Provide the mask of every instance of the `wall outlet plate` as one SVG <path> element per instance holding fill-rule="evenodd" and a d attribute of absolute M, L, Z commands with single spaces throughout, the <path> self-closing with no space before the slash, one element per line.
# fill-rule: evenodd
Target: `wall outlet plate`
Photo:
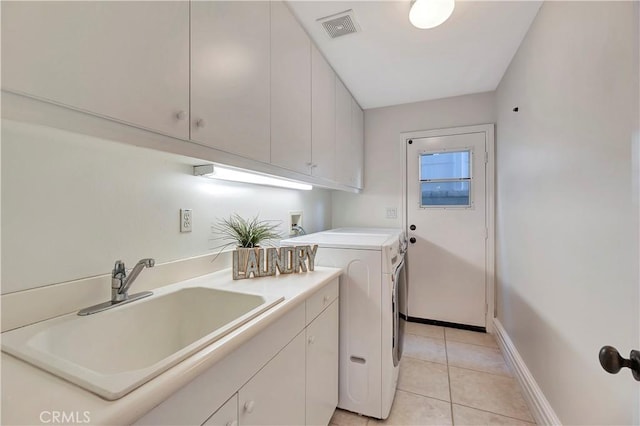
<path fill-rule="evenodd" d="M 192 209 L 181 209 L 180 212 L 180 232 L 183 233 L 192 232 Z"/>
<path fill-rule="evenodd" d="M 296 225 L 301 227 L 304 225 L 302 224 L 303 212 L 301 211 L 290 211 L 289 214 L 289 236 L 295 236 L 299 234 L 295 231 L 294 231 L 292 227 Z"/>

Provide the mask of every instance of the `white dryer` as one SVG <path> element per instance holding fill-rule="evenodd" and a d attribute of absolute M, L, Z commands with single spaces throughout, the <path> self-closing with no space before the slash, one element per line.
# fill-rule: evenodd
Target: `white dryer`
<path fill-rule="evenodd" d="M 404 269 L 404 254 L 406 250 L 406 238 L 400 229 L 378 228 L 341 228 L 283 240 L 280 244 L 284 246 L 317 244 L 316 265 L 344 268 L 340 279 L 340 329 L 339 398 L 338 407 L 357 413 L 385 420 L 389 415 L 397 385 L 400 359 L 402 355 L 402 338 L 404 331 L 404 323 L 399 314 L 405 310 L 406 284 Z"/>

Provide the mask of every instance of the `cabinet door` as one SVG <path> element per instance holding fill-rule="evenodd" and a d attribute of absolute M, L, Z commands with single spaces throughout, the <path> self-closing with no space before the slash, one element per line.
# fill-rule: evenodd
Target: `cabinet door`
<path fill-rule="evenodd" d="M 336 300 L 319 316 L 307 327 L 306 332 L 307 341 L 306 356 L 306 369 L 307 373 L 306 392 L 306 425 L 324 425 L 328 424 L 334 412 L 338 402 L 338 365 L 339 361 L 338 348 L 338 300 Z"/>
<path fill-rule="evenodd" d="M 352 105 L 351 128 L 351 157 L 353 160 L 352 173 L 350 177 L 350 185 L 362 189 L 363 187 L 364 152 L 364 114 L 362 110 L 352 97 L 351 103 Z"/>
<path fill-rule="evenodd" d="M 305 333 L 301 332 L 239 391 L 239 425 L 302 425 L 305 421 Z"/>
<path fill-rule="evenodd" d="M 202 426 L 238 426 L 238 394 L 236 393 L 205 422 L 204 422 Z"/>
<path fill-rule="evenodd" d="M 342 82 L 336 77 L 335 92 L 335 117 L 336 122 L 335 133 L 335 146 L 336 154 L 335 161 L 336 167 L 335 176 L 337 182 L 346 185 L 352 185 L 352 179 L 353 159 L 351 156 L 352 151 L 351 144 L 351 117 L 352 111 L 351 98 L 350 94 Z"/>
<path fill-rule="evenodd" d="M 311 174 L 311 40 L 285 4 L 281 1 L 272 1 L 271 6 L 271 163 L 284 168 L 306 174 Z"/>
<path fill-rule="evenodd" d="M 312 46 L 312 141 L 312 161 L 313 165 L 312 172 L 313 176 L 334 180 L 334 164 L 336 156 L 336 79 L 334 71 L 317 48 Z"/>
<path fill-rule="evenodd" d="M 118 2 L 106 1 L 54 2 L 42 1 L 32 2 L 10 1 L 2 3 L 2 88 L 115 119 L 177 137 L 188 139 L 189 82 L 189 2 Z"/>
<path fill-rule="evenodd" d="M 270 4 L 265 1 L 195 1 L 191 3 L 191 139 L 200 143 L 248 158 L 266 162 L 270 161 L 270 80 L 269 76 L 270 58 Z"/>

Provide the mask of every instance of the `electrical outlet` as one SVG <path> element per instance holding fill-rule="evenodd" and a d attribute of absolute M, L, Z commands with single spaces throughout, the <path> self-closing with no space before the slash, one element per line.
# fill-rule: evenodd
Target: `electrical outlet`
<path fill-rule="evenodd" d="M 386 218 L 389 219 L 396 219 L 397 217 L 397 208 L 391 207 L 387 207 L 386 210 Z"/>
<path fill-rule="evenodd" d="M 192 232 L 192 209 L 181 209 L 180 212 L 180 232 L 184 233 L 191 232 Z"/>

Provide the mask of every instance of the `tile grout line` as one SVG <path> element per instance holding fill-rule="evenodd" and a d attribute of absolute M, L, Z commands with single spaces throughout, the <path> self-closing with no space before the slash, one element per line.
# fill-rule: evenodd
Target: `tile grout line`
<path fill-rule="evenodd" d="M 515 377 L 508 375 L 499 374 L 482 370 L 473 369 L 473 368 L 464 367 L 453 365 L 451 365 L 451 367 L 464 370 L 471 371 L 478 373 L 482 373 L 487 374 L 494 376 L 506 378 L 515 380 Z"/>
<path fill-rule="evenodd" d="M 516 380 L 513 375 L 500 374 L 483 370 L 476 369 L 454 365 L 451 365 L 451 367 L 475 372 L 480 373 L 488 374 L 492 375 Z M 409 355 L 403 354 L 403 357 L 418 361 L 436 364 L 441 365 L 449 365 L 448 360 L 447 348 L 445 343 L 445 354 L 446 360 L 444 363 L 442 362 L 435 361 L 431 359 L 427 359 L 414 357 Z"/>
<path fill-rule="evenodd" d="M 456 403 L 457 405 L 487 413 L 496 415 L 520 421 L 531 424 L 528 420 L 499 413 L 483 409 L 462 404 Z M 444 331 L 445 337 L 445 348 L 447 363 L 447 369 L 449 376 L 449 386 L 451 403 L 452 417 L 452 425 L 453 423 L 453 400 L 451 392 L 451 381 L 449 372 L 450 368 L 448 358 L 448 350 L 446 334 L 446 327 Z M 469 368 L 455 366 L 451 366 L 456 368 L 475 372 L 487 374 L 493 376 L 502 377 L 510 379 L 515 381 L 515 376 L 506 376 L 489 372 L 471 369 Z M 484 347 L 488 347 L 490 346 L 479 345 L 471 344 L 473 343 L 459 342 L 453 340 L 453 342 L 459 343 L 463 343 L 476 346 Z M 501 350 L 500 353 L 505 363 L 508 367 Z M 536 425 L 535 421 L 533 424 Z M 500 350 L 499 348 L 496 349 Z"/>
<path fill-rule="evenodd" d="M 414 360 L 422 361 L 424 362 L 428 362 L 440 365 L 447 365 L 447 362 L 440 362 L 426 359 L 414 357 L 412 356 L 403 354 L 403 358 L 408 358 Z M 445 351 L 446 353 L 446 349 L 445 347 Z"/>
<path fill-rule="evenodd" d="M 432 364 L 443 365 L 447 365 L 447 375 L 450 366 L 461 370 L 472 371 L 475 373 L 490 374 L 488 375 L 500 377 L 507 379 L 516 380 L 512 375 L 501 374 L 493 373 L 489 371 L 482 370 L 478 370 L 473 368 L 466 367 L 462 367 L 458 365 L 449 365 L 449 356 L 447 353 L 447 346 L 445 342 L 445 354 L 446 362 L 441 362 L 435 361 L 428 359 L 418 358 L 411 356 L 407 355 L 403 355 L 404 358 L 412 359 L 416 361 L 427 362 Z M 431 396 L 424 395 L 414 392 L 408 391 L 400 389 L 405 392 L 409 392 L 435 399 L 442 401 L 445 401 L 439 398 L 435 398 Z M 451 393 L 451 390 L 448 391 Z"/>
<path fill-rule="evenodd" d="M 457 405 L 467 408 L 479 411 L 486 413 L 495 415 L 515 420 L 534 425 L 536 425 L 536 422 L 532 423 L 528 420 L 524 420 L 524 419 L 512 416 L 494 412 L 492 411 L 467 405 L 458 403 L 454 404 Z"/>
<path fill-rule="evenodd" d="M 453 404 L 451 380 L 450 370 L 449 365 L 448 354 L 446 334 L 446 328 L 443 328 L 443 333 L 445 349 L 445 355 L 447 370 L 448 386 L 449 390 L 450 404 L 451 422 L 452 426 L 455 426 L 453 410 Z"/>
<path fill-rule="evenodd" d="M 513 372 L 508 367 L 509 375 L 465 367 L 452 365 L 450 363 L 448 355 L 448 343 L 470 345 L 478 349 L 483 348 L 491 350 L 497 350 L 500 354 L 503 361 L 506 364 L 503 354 L 499 347 L 487 345 L 449 339 L 445 326 L 442 329 L 442 337 L 437 337 L 433 335 L 426 335 L 409 332 L 405 333 L 416 337 L 431 340 L 435 342 L 443 342 L 445 353 L 445 358 L 444 363 L 430 359 L 426 359 L 405 355 L 409 359 L 425 363 L 429 363 L 437 365 L 446 365 L 447 370 L 448 388 L 450 400 L 448 401 L 436 397 L 423 394 L 415 391 L 402 389 L 398 386 L 397 390 L 416 396 L 450 404 L 451 425 L 455 426 L 452 392 L 451 373 L 449 368 L 453 367 L 467 371 L 483 374 L 483 373 L 495 378 L 504 378 L 514 380 Z M 537 423 L 531 423 L 531 420 L 491 411 L 485 408 L 481 408 L 467 405 L 462 403 L 455 403 L 460 407 L 502 417 L 516 421 L 520 421 L 529 425 L 535 426 Z M 371 426 L 380 422 L 375 419 L 364 416 L 367 419 L 366 426 Z"/>
<path fill-rule="evenodd" d="M 451 404 L 451 401 L 450 401 L 435 397 L 421 394 L 414 391 L 413 391 L 397 388 L 397 390 L 417 396 L 424 398 L 431 399 Z"/>
<path fill-rule="evenodd" d="M 482 347 L 487 348 L 497 349 L 501 349 L 497 346 L 481 344 L 458 340 L 451 339 L 450 338 L 451 342 L 465 344 Z M 410 335 L 437 340 L 446 340 L 441 338 L 432 336 L 430 335 L 426 335 L 418 334 L 410 332 L 406 332 L 405 334 L 412 334 Z"/>
<path fill-rule="evenodd" d="M 480 347 L 493 349 L 500 350 L 498 346 L 483 345 L 475 343 L 466 342 L 455 340 L 451 340 L 451 342 L 456 343 L 469 345 L 476 346 Z"/>
<path fill-rule="evenodd" d="M 404 333 L 407 334 L 409 334 L 415 336 L 425 338 L 436 340 L 445 340 L 437 337 L 423 335 L 409 332 Z"/>

